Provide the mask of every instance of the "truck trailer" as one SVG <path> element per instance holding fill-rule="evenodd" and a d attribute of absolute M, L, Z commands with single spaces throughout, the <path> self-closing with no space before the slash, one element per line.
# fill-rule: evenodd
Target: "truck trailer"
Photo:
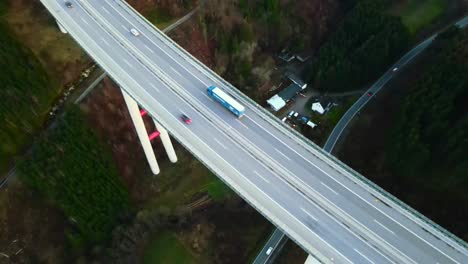
<path fill-rule="evenodd" d="M 207 92 L 209 96 L 218 102 L 231 112 L 237 116 L 239 118 L 241 118 L 245 113 L 245 107 L 238 102 L 229 95 L 216 86 L 212 85 L 207 88 Z"/>

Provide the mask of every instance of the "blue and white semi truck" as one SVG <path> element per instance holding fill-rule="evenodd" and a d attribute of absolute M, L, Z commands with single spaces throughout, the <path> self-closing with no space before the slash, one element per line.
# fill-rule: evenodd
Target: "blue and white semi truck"
<path fill-rule="evenodd" d="M 236 115 L 239 119 L 240 118 L 244 115 L 245 111 L 245 107 L 219 88 L 215 86 L 211 85 L 213 86 L 208 87 L 207 90 L 208 95 L 212 98 L 220 103 L 226 108 Z"/>

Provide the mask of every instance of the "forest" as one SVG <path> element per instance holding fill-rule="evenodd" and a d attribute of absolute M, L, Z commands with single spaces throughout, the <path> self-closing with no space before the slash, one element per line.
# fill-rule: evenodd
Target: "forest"
<path fill-rule="evenodd" d="M 7 162 L 19 149 L 35 132 L 37 127 L 41 126 L 47 114 L 53 96 L 58 88 L 58 86 L 51 82 L 46 72 L 34 55 L 16 40 L 1 18 L 0 19 L 0 70 L 0 96 L 2 100 L 0 104 L 0 170 L 5 167 Z M 0 10 L 2 5 L 0 1 Z"/>
<path fill-rule="evenodd" d="M 20 179 L 27 185 L 38 192 L 45 198 L 55 204 L 61 209 L 69 220 L 76 227 L 66 233 L 73 246 L 79 248 L 84 245 L 100 242 L 110 238 L 110 233 L 118 221 L 119 216 L 127 211 L 129 205 L 128 194 L 121 181 L 109 150 L 102 146 L 100 141 L 91 128 L 87 126 L 87 122 L 79 108 L 75 106 L 68 110 L 64 116 L 59 117 L 55 126 L 49 134 L 41 137 L 33 148 L 32 152 L 19 163 L 17 168 Z"/>
<path fill-rule="evenodd" d="M 431 69 L 427 72 L 414 84 L 404 102 L 387 140 L 388 161 L 395 175 L 403 182 L 412 182 L 411 186 L 422 186 L 443 197 L 448 193 L 460 204 L 468 204 L 468 161 L 467 157 L 468 141 L 468 74 L 468 31 L 453 27 L 439 35 L 428 51 L 429 56 L 435 57 Z"/>
<path fill-rule="evenodd" d="M 0 0 L 0 15 L 2 15 L 6 12 L 7 8 L 7 0 Z"/>
<path fill-rule="evenodd" d="M 213 68 L 247 95 L 258 102 L 263 102 L 266 98 L 268 89 L 279 82 L 272 73 L 275 66 L 276 55 L 284 48 L 297 52 L 303 52 L 317 49 L 325 38 L 334 27 L 338 17 L 348 9 L 352 0 L 332 0 L 328 1 L 314 0 L 283 1 L 277 0 L 258 0 L 254 1 L 240 0 L 233 1 L 213 0 L 206 0 L 201 15 L 201 22 L 207 42 L 213 41 L 215 64 Z M 208 40 L 207 35 L 213 38 Z"/>
<path fill-rule="evenodd" d="M 306 70 L 304 76 L 313 87 L 323 91 L 341 91 L 354 90 L 366 85 L 370 81 L 376 78 L 390 66 L 408 46 L 410 41 L 410 33 L 402 23 L 401 18 L 387 14 L 386 9 L 388 2 L 383 0 L 361 0 L 356 5 L 346 16 L 339 26 L 337 30 L 320 49 L 314 61 Z"/>

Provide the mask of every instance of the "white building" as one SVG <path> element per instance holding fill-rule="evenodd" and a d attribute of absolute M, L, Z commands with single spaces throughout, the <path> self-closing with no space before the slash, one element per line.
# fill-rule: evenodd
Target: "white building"
<path fill-rule="evenodd" d="M 325 113 L 325 109 L 324 108 L 320 102 L 314 102 L 312 105 L 311 109 L 314 111 L 320 113 L 318 114 L 323 114 Z"/>
<path fill-rule="evenodd" d="M 274 111 L 277 111 L 284 107 L 286 105 L 286 101 L 285 101 L 277 94 L 267 100 L 267 102 Z"/>

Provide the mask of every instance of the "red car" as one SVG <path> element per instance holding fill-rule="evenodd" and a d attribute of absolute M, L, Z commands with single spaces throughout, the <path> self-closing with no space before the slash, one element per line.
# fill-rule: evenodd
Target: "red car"
<path fill-rule="evenodd" d="M 372 92 L 368 92 L 367 95 L 369 97 L 370 97 L 374 94 Z"/>
<path fill-rule="evenodd" d="M 193 123 L 192 122 L 191 117 L 190 119 L 187 115 L 183 114 L 181 115 L 181 119 L 184 123 L 189 124 Z"/>

